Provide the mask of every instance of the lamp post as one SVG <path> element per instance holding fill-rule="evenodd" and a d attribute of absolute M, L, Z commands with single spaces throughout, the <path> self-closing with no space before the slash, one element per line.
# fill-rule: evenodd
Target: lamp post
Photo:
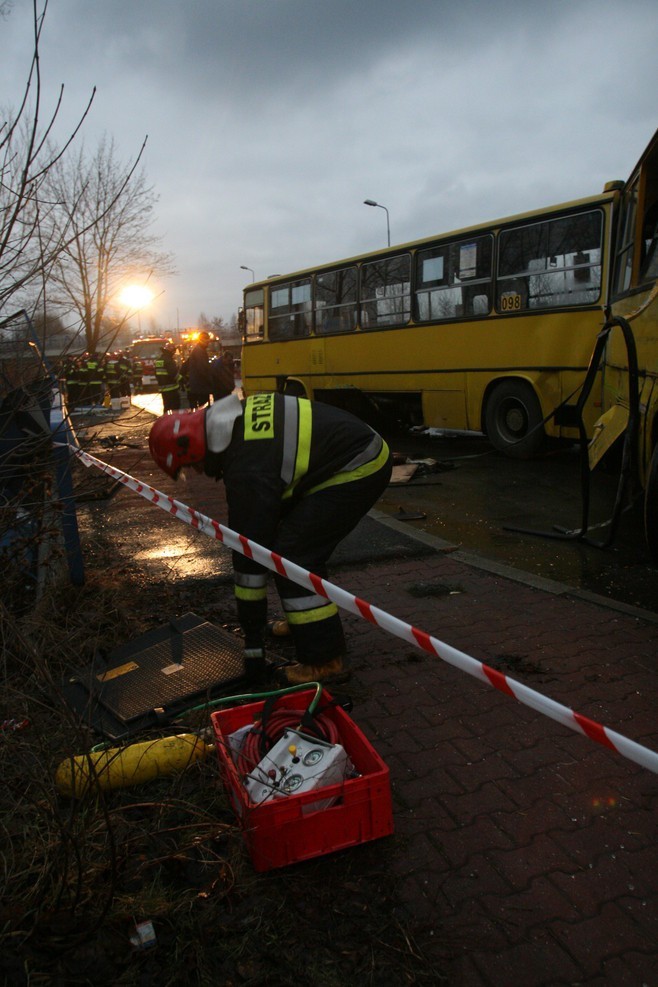
<path fill-rule="evenodd" d="M 252 276 L 252 283 L 255 282 L 255 274 L 253 269 L 244 265 L 240 265 L 240 269 L 245 270 L 250 272 Z"/>
<path fill-rule="evenodd" d="M 386 207 L 371 199 L 366 199 L 363 203 L 369 206 L 382 208 L 386 212 L 387 230 L 387 239 L 389 248 L 391 244 L 390 235 L 389 210 Z"/>

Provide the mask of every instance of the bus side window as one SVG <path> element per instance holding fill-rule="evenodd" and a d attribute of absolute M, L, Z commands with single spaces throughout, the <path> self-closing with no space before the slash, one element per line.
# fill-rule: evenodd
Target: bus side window
<path fill-rule="evenodd" d="M 658 200 L 648 208 L 644 218 L 643 229 L 642 256 L 640 271 L 640 281 L 658 277 Z"/>

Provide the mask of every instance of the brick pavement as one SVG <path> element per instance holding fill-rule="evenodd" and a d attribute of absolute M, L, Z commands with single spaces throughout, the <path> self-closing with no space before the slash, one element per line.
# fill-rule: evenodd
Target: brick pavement
<path fill-rule="evenodd" d="M 344 614 L 354 673 L 349 689 L 354 701 L 354 717 L 390 767 L 396 827 L 394 836 L 378 844 L 382 863 L 399 882 L 403 913 L 437 970 L 437 980 L 469 987 L 542 987 L 583 984 L 631 987 L 658 986 L 657 835 L 658 777 L 351 614 Z M 654 615 L 615 609 L 601 601 L 582 599 L 561 587 L 531 585 L 513 574 L 487 571 L 460 553 L 426 552 L 426 537 L 423 554 L 364 565 L 343 564 L 332 579 L 350 592 L 585 715 L 657 750 L 656 700 L 658 623 Z M 222 485 L 193 476 L 184 490 L 172 484 L 132 450 L 125 454 L 99 455 L 221 521 L 226 521 Z M 118 519 L 125 539 L 127 522 L 163 541 L 178 523 L 131 493 L 122 490 L 109 504 L 103 523 Z M 207 557 L 209 539 L 190 540 L 186 534 L 181 551 Z M 432 595 L 439 584 L 453 590 L 448 595 Z M 397 522 L 405 540 L 414 534 Z"/>

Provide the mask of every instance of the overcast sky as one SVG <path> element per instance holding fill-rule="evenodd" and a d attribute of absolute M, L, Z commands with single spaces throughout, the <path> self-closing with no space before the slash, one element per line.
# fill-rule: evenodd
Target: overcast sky
<path fill-rule="evenodd" d="M 93 151 L 104 132 L 112 137 L 121 160 L 133 158 L 148 134 L 144 172 L 159 198 L 155 227 L 163 250 L 173 253 L 179 274 L 162 282 L 154 313 L 163 329 L 194 325 L 200 312 L 228 319 L 236 312 L 252 267 L 257 279 L 386 246 L 386 213 L 362 204 L 370 197 L 388 208 L 393 244 L 599 192 L 607 180 L 627 177 L 658 125 L 658 3 L 654 0 L 276 0 L 50 0 L 40 47 L 46 108 L 52 108 L 61 82 L 66 86 L 59 135 L 79 116 L 94 85 L 99 90 L 84 130 L 85 146 Z M 15 107 L 21 98 L 30 60 L 32 0 L 14 0 L 10 15 L 0 22 L 0 104 Z"/>

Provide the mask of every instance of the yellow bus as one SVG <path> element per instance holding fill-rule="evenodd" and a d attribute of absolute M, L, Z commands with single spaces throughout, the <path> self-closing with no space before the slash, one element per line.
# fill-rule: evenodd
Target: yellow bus
<path fill-rule="evenodd" d="M 484 432 L 496 449 L 521 459 L 538 453 L 546 436 L 574 439 L 578 431 L 553 413 L 582 383 L 596 337 L 605 320 L 613 218 L 623 182 L 610 182 L 601 194 L 420 240 L 250 284 L 244 291 L 242 374 L 244 392 L 276 390 L 330 402 L 349 409 L 381 428 L 383 418 L 408 426 Z M 600 394 L 593 390 L 586 412 L 589 428 L 601 412 Z"/>
<path fill-rule="evenodd" d="M 603 385 L 603 414 L 596 424 L 590 450 L 590 466 L 594 467 L 604 453 L 615 443 L 623 446 L 623 468 L 627 472 L 631 500 L 637 495 L 643 499 L 645 533 L 651 557 L 658 562 L 658 134 L 657 130 L 622 191 L 618 208 L 614 255 L 611 259 L 610 317 L 605 329 L 605 348 L 601 362 Z"/>

